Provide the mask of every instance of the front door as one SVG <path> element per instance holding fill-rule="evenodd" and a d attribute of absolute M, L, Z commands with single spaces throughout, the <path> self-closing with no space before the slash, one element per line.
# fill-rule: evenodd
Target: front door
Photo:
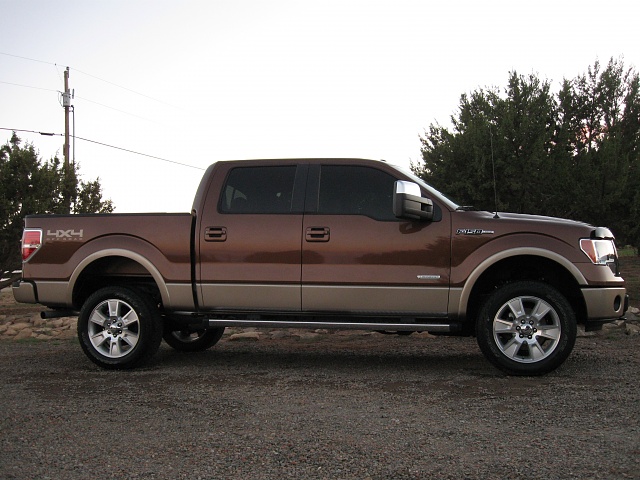
<path fill-rule="evenodd" d="M 393 213 L 393 191 L 396 178 L 395 170 L 359 165 L 317 165 L 310 168 L 309 184 L 312 191 L 307 197 L 307 212 L 310 206 L 315 213 L 306 213 L 303 223 L 302 271 L 302 308 L 306 311 L 329 311 L 351 314 L 383 313 L 391 315 L 417 315 L 437 317 L 447 315 L 450 274 L 450 223 L 448 213 L 434 202 L 434 207 L 438 212 L 433 222 L 422 222 L 397 219 Z"/>

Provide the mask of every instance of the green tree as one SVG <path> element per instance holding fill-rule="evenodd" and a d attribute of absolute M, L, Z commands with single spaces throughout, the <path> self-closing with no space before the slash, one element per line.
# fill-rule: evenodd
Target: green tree
<path fill-rule="evenodd" d="M 620 242 L 640 247 L 638 206 L 639 202 L 638 191 L 640 187 L 639 171 L 640 111 L 639 78 L 634 69 L 625 69 L 622 60 L 611 59 L 603 70 L 598 61 L 583 74 L 570 81 L 565 80 L 559 95 L 559 114 L 568 133 L 564 146 L 568 154 L 566 161 L 570 166 L 574 198 L 574 217 L 591 223 L 606 224 L 612 227 Z"/>
<path fill-rule="evenodd" d="M 452 116 L 452 130 L 433 123 L 422 138 L 422 163 L 413 166 L 415 172 L 440 189 L 465 203 L 489 210 L 496 208 L 509 211 L 566 217 L 612 227 L 620 243 L 640 246 L 640 103 L 638 74 L 632 69 L 625 69 L 622 60 L 611 59 L 603 70 L 597 61 L 586 73 L 571 80 L 564 80 L 558 94 L 552 94 L 550 82 L 540 80 L 536 75 L 522 76 L 514 72 L 509 74 L 508 84 L 502 93 L 497 88 L 481 89 L 462 95 L 457 115 Z M 493 191 L 494 169 L 496 182 L 497 203 Z"/>
<path fill-rule="evenodd" d="M 414 167 L 418 173 L 437 187 L 468 204 L 487 209 L 495 208 L 493 181 L 495 169 L 497 181 L 497 200 L 499 209 L 520 212 L 539 210 L 551 193 L 537 188 L 537 184 L 531 181 L 533 177 L 543 178 L 550 181 L 554 178 L 554 164 L 548 153 L 552 145 L 555 120 L 555 102 L 548 82 L 543 82 L 533 75 L 525 77 L 513 72 L 510 76 L 505 98 L 501 97 L 497 89 L 477 90 L 469 95 L 463 94 L 460 101 L 458 117 L 452 117 L 453 133 L 439 125 L 431 125 L 428 134 L 421 138 L 423 165 Z"/>
<path fill-rule="evenodd" d="M 111 200 L 103 200 L 99 179 L 89 182 L 79 181 L 77 165 L 71 166 L 68 171 L 58 158 L 54 157 L 47 161 L 42 161 L 32 144 L 27 144 L 22 148 L 20 138 L 14 132 L 9 142 L 0 147 L 0 273 L 13 271 L 20 268 L 20 244 L 24 216 L 32 214 L 109 213 L 114 209 Z M 0 283 L 0 287 L 10 283 L 10 279 Z"/>

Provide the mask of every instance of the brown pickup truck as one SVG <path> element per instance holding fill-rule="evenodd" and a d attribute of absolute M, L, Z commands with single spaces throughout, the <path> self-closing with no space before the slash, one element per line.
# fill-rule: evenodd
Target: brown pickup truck
<path fill-rule="evenodd" d="M 563 363 L 573 348 L 579 323 L 591 331 L 624 314 L 629 300 L 620 274 L 613 234 L 606 228 L 556 218 L 477 211 L 457 204 L 409 172 L 382 161 L 354 159 L 290 159 L 286 160 L 219 161 L 208 168 L 198 188 L 191 213 L 177 214 L 37 215 L 26 217 L 22 244 L 23 278 L 12 286 L 17 301 L 49 306 L 48 316 L 78 315 L 78 335 L 84 352 L 95 363 L 106 368 L 131 368 L 149 359 L 157 350 L 162 339 L 179 351 L 200 351 L 217 343 L 226 326 L 343 329 L 362 329 L 399 333 L 422 331 L 445 335 L 475 336 L 487 359 L 508 374 L 537 375 L 551 371 Z"/>

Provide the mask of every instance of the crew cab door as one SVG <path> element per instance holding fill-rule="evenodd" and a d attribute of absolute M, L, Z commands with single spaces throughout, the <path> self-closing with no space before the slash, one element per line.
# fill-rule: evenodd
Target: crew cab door
<path fill-rule="evenodd" d="M 299 312 L 301 305 L 301 243 L 302 215 L 307 166 L 293 163 L 268 165 L 251 162 L 236 162 L 221 172 L 217 172 L 212 181 L 198 232 L 199 260 L 196 274 L 200 308 L 204 310 L 283 311 Z"/>
<path fill-rule="evenodd" d="M 436 214 L 433 221 L 414 221 L 395 218 L 393 211 L 394 182 L 399 179 L 396 170 L 360 165 L 310 165 L 306 212 L 303 223 L 302 274 L 302 308 L 306 311 L 329 311 L 356 314 L 376 313 L 418 315 L 437 317 L 447 315 L 450 273 L 450 221 L 448 213 L 434 203 Z"/>

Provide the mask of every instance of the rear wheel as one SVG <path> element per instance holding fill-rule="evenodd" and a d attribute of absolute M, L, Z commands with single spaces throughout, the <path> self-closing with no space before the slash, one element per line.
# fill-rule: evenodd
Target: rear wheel
<path fill-rule="evenodd" d="M 166 343 L 176 350 L 183 352 L 194 352 L 206 350 L 216 344 L 221 338 L 225 329 L 223 326 L 218 328 L 202 329 L 191 329 L 187 328 L 175 330 L 171 330 L 171 328 L 165 328 L 163 336 Z"/>
<path fill-rule="evenodd" d="M 147 296 L 135 290 L 122 287 L 107 287 L 97 291 L 86 300 L 81 310 L 78 320 L 78 335 L 83 350 L 90 360 L 103 368 L 112 369 L 126 369 L 135 367 L 149 360 L 156 352 L 162 340 L 162 321 L 157 309 Z"/>
<path fill-rule="evenodd" d="M 477 340 L 482 351 L 488 360 L 504 372 L 514 375 L 541 375 L 549 372 L 560 366 L 572 351 L 577 335 L 576 319 L 573 310 L 564 296 L 554 288 L 544 283 L 531 281 L 521 281 L 506 285 L 497 290 L 490 296 L 481 309 L 477 322 Z"/>

